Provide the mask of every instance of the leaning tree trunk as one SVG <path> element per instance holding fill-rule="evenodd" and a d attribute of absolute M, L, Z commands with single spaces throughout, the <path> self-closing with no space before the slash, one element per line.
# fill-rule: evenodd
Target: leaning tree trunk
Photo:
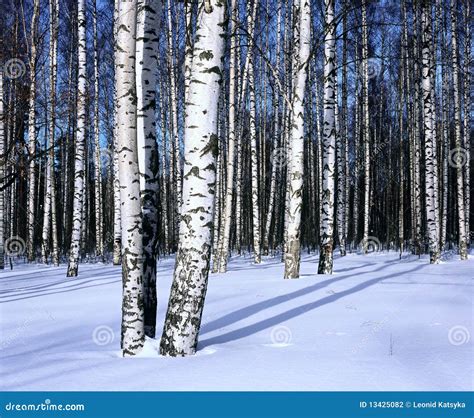
<path fill-rule="evenodd" d="M 84 172 L 85 166 L 84 162 L 85 154 L 86 122 L 86 79 L 87 75 L 86 68 L 86 31 L 85 8 L 85 0 L 79 0 L 78 5 L 78 84 L 77 107 L 77 123 L 75 151 L 74 180 L 73 215 L 73 220 L 70 252 L 69 257 L 69 263 L 67 273 L 67 277 L 75 277 L 78 273 L 78 265 L 81 241 L 83 204 L 84 198 Z"/>
<path fill-rule="evenodd" d="M 160 349 L 161 355 L 180 356 L 194 354 L 196 350 L 208 279 L 211 251 L 212 225 L 215 189 L 215 172 L 217 141 L 217 114 L 222 66 L 224 9 L 225 3 L 221 0 L 203 0 L 199 12 L 191 71 L 191 80 L 185 118 L 185 157 L 179 243 L 173 282 L 161 342 Z"/>
<path fill-rule="evenodd" d="M 297 21 L 294 37 L 298 50 L 295 55 L 296 61 L 295 78 L 293 82 L 293 106 L 291 114 L 291 156 L 289 160 L 289 201 L 287 231 L 287 239 L 284 278 L 298 278 L 300 266 L 301 226 L 301 216 L 303 201 L 304 142 L 304 102 L 307 72 L 310 53 L 310 0 L 301 0 L 294 3 L 294 11 Z"/>
<path fill-rule="evenodd" d="M 438 175 L 437 152 L 435 129 L 434 99 L 432 86 L 434 73 L 433 59 L 431 49 L 432 36 L 431 21 L 431 6 L 429 2 L 424 0 L 422 6 L 422 86 L 423 108 L 423 117 L 425 141 L 425 175 L 426 187 L 425 196 L 427 229 L 429 241 L 430 263 L 438 263 L 440 255 L 439 246 L 439 204 L 437 196 L 438 190 Z"/>
<path fill-rule="evenodd" d="M 334 65 L 335 53 L 335 43 L 336 37 L 334 11 L 334 0 L 325 0 L 325 37 L 324 60 L 324 112 L 323 116 L 324 120 L 323 139 L 323 162 L 322 173 L 323 177 L 322 192 L 320 236 L 320 254 L 318 270 L 318 274 L 332 274 L 333 266 L 333 240 L 334 230 L 335 178 L 335 155 L 336 149 L 335 114 L 335 96 L 336 70 Z"/>
<path fill-rule="evenodd" d="M 158 197 L 159 175 L 158 152 L 156 137 L 155 108 L 155 95 L 157 75 L 158 38 L 157 31 L 161 7 L 161 0 L 139 0 L 137 14 L 136 70 L 137 90 L 137 132 L 138 162 L 140 174 L 140 197 L 142 209 L 143 225 L 143 270 L 145 325 L 145 334 L 151 338 L 155 338 L 157 300 L 156 289 L 156 276 L 158 220 Z"/>

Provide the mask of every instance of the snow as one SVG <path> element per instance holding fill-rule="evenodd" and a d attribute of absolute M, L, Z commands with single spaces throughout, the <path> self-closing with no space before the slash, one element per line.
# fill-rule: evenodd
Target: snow
<path fill-rule="evenodd" d="M 279 258 L 264 258 L 261 265 L 253 265 L 250 257 L 235 257 L 230 261 L 228 274 L 211 274 L 202 323 L 199 350 L 194 357 L 166 358 L 159 356 L 159 340 L 148 339 L 138 358 L 120 358 L 121 268 L 103 264 L 80 264 L 79 278 L 65 278 L 66 266 L 54 267 L 18 264 L 13 269 L 0 272 L 0 354 L 0 390 L 377 390 L 473 390 L 473 258 L 463 262 L 452 257 L 440 265 L 429 265 L 426 257 L 405 256 L 401 261 L 395 253 L 373 253 L 366 256 L 355 254 L 335 259 L 335 275 L 317 276 L 317 255 L 303 256 L 300 280 L 282 280 L 284 266 Z M 171 282 L 174 259 L 168 258 L 158 262 L 159 309 L 157 330 L 161 329 Z"/>

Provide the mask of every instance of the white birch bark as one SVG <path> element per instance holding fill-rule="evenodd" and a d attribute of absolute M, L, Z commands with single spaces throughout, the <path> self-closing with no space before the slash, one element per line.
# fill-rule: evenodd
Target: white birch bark
<path fill-rule="evenodd" d="M 172 0 L 168 0 L 167 18 L 168 26 L 168 53 L 170 89 L 170 97 L 171 101 L 170 106 L 173 139 L 172 143 L 173 151 L 173 163 L 174 171 L 173 175 L 175 183 L 173 187 L 176 187 L 174 211 L 175 211 L 175 219 L 174 226 L 176 236 L 180 232 L 178 231 L 180 207 L 182 202 L 182 180 L 181 157 L 181 152 L 178 131 L 178 118 L 175 63 L 174 54 L 174 47 L 173 30 L 172 17 L 173 11 L 172 4 Z"/>
<path fill-rule="evenodd" d="M 35 201 L 36 179 L 36 114 L 35 110 L 36 98 L 36 71 L 37 49 L 37 37 L 39 13 L 40 4 L 39 0 L 34 0 L 33 11 L 31 25 L 30 66 L 30 78 L 29 101 L 28 132 L 28 156 L 29 160 L 28 173 L 28 199 L 27 220 L 28 224 L 27 243 L 28 262 L 32 262 L 35 258 L 34 237 L 35 231 Z"/>
<path fill-rule="evenodd" d="M 471 130 L 471 63 L 472 56 L 471 41 L 471 27 L 472 23 L 471 10 L 471 0 L 465 0 L 464 15 L 464 30 L 465 34 L 464 49 L 464 105 L 463 136 L 463 142 L 464 150 L 463 161 L 465 161 L 464 168 L 464 178 L 465 190 L 464 194 L 465 204 L 465 221 L 466 223 L 465 230 L 466 235 L 465 240 L 468 249 L 470 244 L 470 195 L 471 191 L 470 184 L 470 166 L 471 148 L 470 144 Z"/>
<path fill-rule="evenodd" d="M 92 13 L 93 19 L 93 35 L 94 57 L 94 185 L 95 207 L 95 222 L 96 244 L 96 256 L 101 257 L 103 256 L 103 224 L 102 201 L 102 176 L 100 148 L 99 115 L 99 62 L 98 43 L 97 20 L 97 0 L 94 0 Z"/>
<path fill-rule="evenodd" d="M 3 101 L 4 97 L 3 88 L 3 69 L 0 65 L 0 270 L 4 270 L 5 260 L 5 250 L 4 246 L 5 236 L 4 226 L 5 212 L 5 190 L 4 186 L 5 182 L 5 165 L 6 161 L 5 148 L 5 118 Z"/>
<path fill-rule="evenodd" d="M 366 0 L 362 0 L 362 77 L 363 75 L 362 86 L 362 138 L 364 149 L 364 199 L 363 222 L 363 227 L 362 250 L 364 254 L 368 253 L 369 222 L 370 218 L 370 142 L 369 119 L 368 78 L 368 35 L 366 11 Z"/>
<path fill-rule="evenodd" d="M 55 157 L 55 129 L 56 95 L 57 59 L 58 13 L 58 2 L 54 0 L 50 0 L 49 5 L 50 18 L 49 63 L 49 79 L 50 95 L 48 103 L 48 132 L 46 176 L 45 207 L 43 218 L 42 253 L 43 263 L 47 263 L 48 259 L 48 243 L 51 232 L 52 244 L 52 259 L 55 266 L 59 265 L 59 258 L 58 239 L 56 217 L 56 202 L 55 179 L 54 167 Z"/>
<path fill-rule="evenodd" d="M 254 59 L 253 55 L 254 41 L 254 32 L 258 0 L 254 0 L 253 11 L 249 2 L 248 6 L 249 14 L 249 32 L 247 58 L 249 64 L 248 68 L 249 100 L 250 126 L 250 138 L 251 182 L 252 219 L 253 253 L 254 251 L 254 263 L 258 265 L 261 261 L 261 250 L 260 245 L 261 241 L 260 232 L 260 218 L 259 195 L 258 166 L 257 136 L 256 123 L 255 81 Z"/>
<path fill-rule="evenodd" d="M 139 0 L 137 12 L 136 70 L 137 96 L 137 135 L 138 161 L 140 176 L 140 193 L 143 221 L 143 270 L 144 294 L 145 334 L 151 338 L 155 338 L 157 300 L 156 289 L 156 273 L 158 230 L 158 198 L 159 174 L 158 151 L 156 136 L 155 109 L 155 96 L 157 81 L 158 53 L 158 32 L 161 8 L 161 0 Z"/>
<path fill-rule="evenodd" d="M 431 45 L 432 39 L 431 16 L 431 6 L 427 1 L 423 1 L 422 6 L 422 79 L 423 115 L 425 142 L 425 163 L 426 171 L 425 176 L 426 186 L 425 193 L 426 215 L 427 229 L 429 241 L 430 263 L 438 263 L 440 255 L 439 246 L 439 211 L 437 195 L 438 189 L 438 175 L 436 139 L 434 122 L 435 118 L 433 90 L 432 86 L 434 75 L 434 69 Z"/>
<path fill-rule="evenodd" d="M 221 247 L 218 253 L 218 270 L 221 274 L 227 271 L 227 263 L 229 255 L 230 232 L 232 217 L 232 203 L 234 187 L 234 172 L 235 150 L 235 120 L 236 116 L 235 113 L 236 99 L 235 95 L 236 87 L 236 52 L 237 36 L 236 32 L 237 22 L 237 0 L 231 0 L 231 16 L 229 29 L 231 34 L 230 59 L 229 62 L 229 98 L 228 127 L 227 167 L 227 181 L 225 193 L 223 234 L 221 242 Z"/>
<path fill-rule="evenodd" d="M 212 225 L 215 189 L 215 172 L 217 141 L 217 114 L 222 64 L 223 42 L 224 0 L 204 0 L 199 3 L 198 23 L 193 54 L 189 95 L 186 105 L 185 126 L 183 193 L 181 211 L 179 244 L 174 275 L 160 349 L 162 355 L 179 356 L 194 354 L 196 349 L 209 272 L 212 232 Z"/>
<path fill-rule="evenodd" d="M 74 277 L 78 275 L 78 265 L 81 241 L 84 194 L 85 147 L 86 127 L 86 79 L 87 75 L 86 68 L 86 31 L 85 8 L 85 0 L 78 0 L 78 7 L 78 83 L 77 106 L 77 127 L 75 149 L 74 178 L 73 216 L 72 225 L 71 246 L 69 256 L 69 263 L 67 273 L 67 277 Z"/>
<path fill-rule="evenodd" d="M 461 108 L 459 86 L 459 69 L 458 56 L 457 33 L 457 0 L 451 0 L 450 8 L 451 14 L 451 38 L 453 81 L 454 107 L 455 150 L 456 180 L 456 194 L 458 218 L 458 232 L 459 252 L 461 260 L 468 259 L 466 236 L 467 238 L 466 227 L 466 218 L 464 190 L 464 171 L 462 162 L 465 151 L 462 147 L 461 128 Z"/>
<path fill-rule="evenodd" d="M 292 121 L 291 126 L 291 155 L 289 159 L 289 201 L 287 231 L 287 241 L 285 259 L 285 278 L 299 278 L 301 243 L 301 214 L 303 202 L 304 143 L 304 102 L 306 81 L 310 50 L 310 28 L 311 24 L 309 0 L 301 0 L 295 3 L 294 11 L 297 22 L 294 35 L 297 40 L 298 50 L 296 54 L 295 71 L 295 78 L 293 82 L 293 106 L 291 114 Z"/>
<path fill-rule="evenodd" d="M 144 293 L 143 272 L 142 211 L 140 199 L 140 176 L 138 160 L 137 139 L 137 102 L 136 79 L 136 32 L 137 0 L 124 2 L 119 0 L 116 37 L 117 47 L 116 61 L 117 77 L 117 94 L 118 146 L 121 207 L 122 249 L 122 322 L 121 345 L 124 357 L 138 354 L 141 350 L 145 341 L 144 324 Z"/>
<path fill-rule="evenodd" d="M 335 127 L 335 94 L 336 72 L 334 64 L 335 56 L 336 27 L 334 15 L 334 0 L 324 0 L 325 14 L 324 65 L 324 97 L 323 104 L 324 108 L 323 119 L 323 161 L 322 174 L 323 178 L 322 191 L 320 236 L 320 254 L 318 270 L 318 274 L 332 274 L 333 266 L 333 240 L 334 230 L 335 176 L 336 136 Z"/>

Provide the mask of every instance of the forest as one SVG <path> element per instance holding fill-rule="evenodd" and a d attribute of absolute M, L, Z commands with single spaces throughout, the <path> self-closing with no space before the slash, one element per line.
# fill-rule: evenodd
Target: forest
<path fill-rule="evenodd" d="M 114 312 L 110 327 L 119 329 L 120 352 L 123 357 L 140 356 L 151 343 L 161 356 L 178 357 L 199 354 L 201 328 L 219 330 L 219 320 L 206 320 L 208 286 L 211 300 L 216 302 L 217 287 L 239 313 L 246 303 L 237 289 L 256 279 L 251 297 L 257 297 L 260 289 L 274 299 L 329 280 L 341 280 L 343 274 L 390 258 L 391 277 L 411 280 L 411 275 L 400 270 L 412 263 L 428 272 L 428 280 L 448 274 L 470 287 L 471 195 L 472 87 L 471 1 L 467 0 L 82 0 L 4 0 L 1 13 L 0 130 L 0 283 L 12 282 L 3 297 L 39 292 L 43 280 L 57 280 L 50 286 L 77 286 L 81 279 L 95 280 L 105 271 L 120 279 L 112 288 L 122 295 L 99 310 Z M 43 301 L 51 307 L 75 302 L 72 292 Z M 271 337 L 282 345 L 297 337 L 288 335 Z M 13 332 L 2 348 L 8 348 L 19 337 Z M 466 343 L 470 341 L 469 326 L 461 326 Z M 397 344 L 390 333 L 390 354 Z M 49 322 L 38 312 L 33 320 Z M 379 293 L 377 299 L 382 306 L 386 293 Z M 84 306 L 97 295 L 84 296 Z M 364 351 L 365 342 L 352 351 Z M 264 316 L 258 330 L 266 329 Z M 466 324 L 460 316 L 454 324 Z"/>

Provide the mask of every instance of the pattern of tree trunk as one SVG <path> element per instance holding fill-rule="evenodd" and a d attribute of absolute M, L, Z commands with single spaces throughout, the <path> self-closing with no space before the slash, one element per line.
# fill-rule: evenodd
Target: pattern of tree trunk
<path fill-rule="evenodd" d="M 5 135 L 4 133 L 5 125 L 4 121 L 5 117 L 3 101 L 3 76 L 4 78 L 3 68 L 0 67 L 0 270 L 4 270 L 5 256 L 5 250 L 4 245 L 5 235 L 4 230 L 5 208 L 5 168 L 6 164 L 5 141 Z"/>
<path fill-rule="evenodd" d="M 71 239 L 71 244 L 67 274 L 68 278 L 77 276 L 83 223 L 82 219 L 84 208 L 84 193 L 85 165 L 84 161 L 85 157 L 86 117 L 86 32 L 85 5 L 85 0 L 79 0 L 78 5 L 78 16 L 77 20 L 78 28 L 78 84 L 77 107 L 77 127 L 75 147 L 74 182 L 73 215 L 73 219 Z"/>
<path fill-rule="evenodd" d="M 185 143 L 184 154 L 183 199 L 181 211 L 179 246 L 176 260 L 174 276 L 161 342 L 160 350 L 162 355 L 179 356 L 194 354 L 196 349 L 208 279 L 211 249 L 212 225 L 215 190 L 215 171 L 217 144 L 217 98 L 219 94 L 222 65 L 223 41 L 224 2 L 220 0 L 203 0 L 200 6 L 191 70 L 191 80 L 185 118 Z"/>
<path fill-rule="evenodd" d="M 333 266 L 333 237 L 334 233 L 335 173 L 336 137 L 335 124 L 335 95 L 336 69 L 334 64 L 335 58 L 336 25 L 334 18 L 334 0 L 325 0 L 324 4 L 325 8 L 325 28 L 324 51 L 324 96 L 323 105 L 324 109 L 323 118 L 323 161 L 322 174 L 323 178 L 322 189 L 321 215 L 320 232 L 320 254 L 318 270 L 318 274 L 332 274 Z"/>
<path fill-rule="evenodd" d="M 459 69 L 458 56 L 457 33 L 457 0 L 451 0 L 451 36 L 453 87 L 454 97 L 454 119 L 455 141 L 455 153 L 452 159 L 456 167 L 457 202 L 458 222 L 458 230 L 459 252 L 461 260 L 466 260 L 468 257 L 467 251 L 466 210 L 464 192 L 464 173 L 463 162 L 466 151 L 462 148 L 461 127 L 461 108 L 459 88 Z"/>
<path fill-rule="evenodd" d="M 301 215 L 303 200 L 304 143 L 304 102 L 308 61 L 310 53 L 310 5 L 309 0 L 302 0 L 294 3 L 295 24 L 294 33 L 295 43 L 298 48 L 296 55 L 295 69 L 295 78 L 293 82 L 293 106 L 291 114 L 292 120 L 291 127 L 291 154 L 289 160 L 288 180 L 289 184 L 289 200 L 287 232 L 287 241 L 285 259 L 285 278 L 298 278 L 300 266 L 300 249 Z"/>
<path fill-rule="evenodd" d="M 34 247 L 35 241 L 35 201 L 36 179 L 36 88 L 36 71 L 37 49 L 37 37 L 40 1 L 36 0 L 34 2 L 31 27 L 30 62 L 30 79 L 29 102 L 28 133 L 28 156 L 29 160 L 28 175 L 28 224 L 27 247 L 28 260 L 31 262 L 35 260 L 35 252 Z"/>
<path fill-rule="evenodd" d="M 140 175 L 140 193 L 143 221 L 143 270 L 145 321 L 145 334 L 153 339 L 155 335 L 157 302 L 156 287 L 156 272 L 158 229 L 158 195 L 159 177 L 158 150 L 156 138 L 155 105 L 156 76 L 158 59 L 158 39 L 157 30 L 161 7 L 161 0 L 146 0 L 138 2 L 137 17 L 136 63 L 137 95 L 137 134 L 138 160 Z"/>
<path fill-rule="evenodd" d="M 435 120 L 434 99 L 432 85 L 434 75 L 433 59 L 430 46 L 432 41 L 431 16 L 431 4 L 424 0 L 422 8 L 422 81 L 423 107 L 424 131 L 425 139 L 426 193 L 425 191 L 427 225 L 429 241 L 430 263 L 438 263 L 440 255 L 439 246 L 439 229 L 438 184 L 437 149 L 434 124 Z"/>

